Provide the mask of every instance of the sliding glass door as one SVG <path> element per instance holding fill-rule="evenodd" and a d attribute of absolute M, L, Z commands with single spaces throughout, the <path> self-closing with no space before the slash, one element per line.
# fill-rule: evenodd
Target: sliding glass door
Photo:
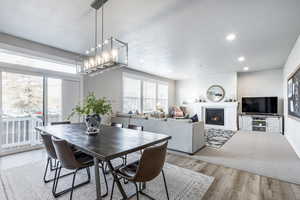
<path fill-rule="evenodd" d="M 52 122 L 66 120 L 67 116 L 71 113 L 73 106 L 78 103 L 80 98 L 80 86 L 79 81 L 47 77 L 47 76 L 5 72 L 0 72 L 0 153 L 15 152 L 30 148 L 41 144 L 39 136 L 35 129 L 36 126 L 40 126 L 48 124 Z M 78 122 L 78 118 L 74 117 L 71 121 Z"/>
<path fill-rule="evenodd" d="M 43 125 L 43 77 L 23 74 L 12 73 L 6 72 L 2 72 L 2 106 L 1 145 L 1 150 L 13 150 L 17 148 L 23 148 L 29 145 L 39 144 L 39 138 L 35 132 L 34 127 L 36 126 Z"/>
<path fill-rule="evenodd" d="M 52 122 L 62 121 L 62 81 L 61 79 L 47 78 L 47 115 L 46 120 L 49 125 Z"/>

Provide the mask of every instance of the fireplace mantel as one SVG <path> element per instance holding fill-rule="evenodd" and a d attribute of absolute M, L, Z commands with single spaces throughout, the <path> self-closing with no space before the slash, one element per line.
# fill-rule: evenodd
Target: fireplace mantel
<path fill-rule="evenodd" d="M 220 102 L 216 103 L 212 102 L 197 102 L 199 103 L 195 103 L 193 104 L 207 107 L 224 107 L 222 108 L 229 107 L 233 107 L 237 108 L 238 106 L 238 102 Z"/>
<path fill-rule="evenodd" d="M 199 119 L 199 120 L 204 121 L 206 129 L 207 128 L 214 128 L 228 130 L 237 131 L 237 116 L 238 102 L 221 102 L 217 103 L 209 102 L 198 102 L 200 103 L 195 103 L 188 105 L 189 109 L 192 114 L 197 114 Z M 218 125 L 209 125 L 205 123 L 205 109 L 207 109 L 208 108 L 223 108 L 224 110 L 224 126 Z"/>

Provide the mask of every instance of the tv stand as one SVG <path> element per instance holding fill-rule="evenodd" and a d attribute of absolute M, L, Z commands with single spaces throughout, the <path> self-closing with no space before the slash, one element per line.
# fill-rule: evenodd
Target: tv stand
<path fill-rule="evenodd" d="M 239 117 L 239 130 L 246 131 L 251 131 L 265 133 L 274 133 L 283 134 L 283 119 L 282 115 L 254 115 L 244 114 L 240 114 Z"/>

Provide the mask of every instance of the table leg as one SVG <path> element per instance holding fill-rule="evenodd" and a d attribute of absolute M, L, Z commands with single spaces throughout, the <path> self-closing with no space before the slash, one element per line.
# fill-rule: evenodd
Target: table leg
<path fill-rule="evenodd" d="M 99 172 L 99 161 L 95 156 L 94 159 L 94 170 L 95 176 L 96 190 L 97 200 L 102 200 L 101 193 L 100 175 Z"/>
<path fill-rule="evenodd" d="M 115 171 L 112 164 L 111 165 L 111 161 L 107 161 L 108 166 L 113 176 L 119 190 L 122 195 L 123 199 L 127 199 L 128 198 L 119 180 L 117 176 L 114 172 Z"/>

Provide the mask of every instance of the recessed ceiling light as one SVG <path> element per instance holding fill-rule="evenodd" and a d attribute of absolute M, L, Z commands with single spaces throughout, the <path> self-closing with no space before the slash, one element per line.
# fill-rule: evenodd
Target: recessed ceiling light
<path fill-rule="evenodd" d="M 141 59 L 138 61 L 142 64 L 145 62 L 143 61 L 145 60 Z"/>
<path fill-rule="evenodd" d="M 236 39 L 236 35 L 233 33 L 231 33 L 227 35 L 226 38 L 227 41 L 232 41 Z"/>
<path fill-rule="evenodd" d="M 248 71 L 249 69 L 249 67 L 244 67 L 243 69 L 244 71 Z"/>
<path fill-rule="evenodd" d="M 243 56 L 242 56 L 238 58 L 238 61 L 241 62 L 245 61 L 245 57 Z"/>

